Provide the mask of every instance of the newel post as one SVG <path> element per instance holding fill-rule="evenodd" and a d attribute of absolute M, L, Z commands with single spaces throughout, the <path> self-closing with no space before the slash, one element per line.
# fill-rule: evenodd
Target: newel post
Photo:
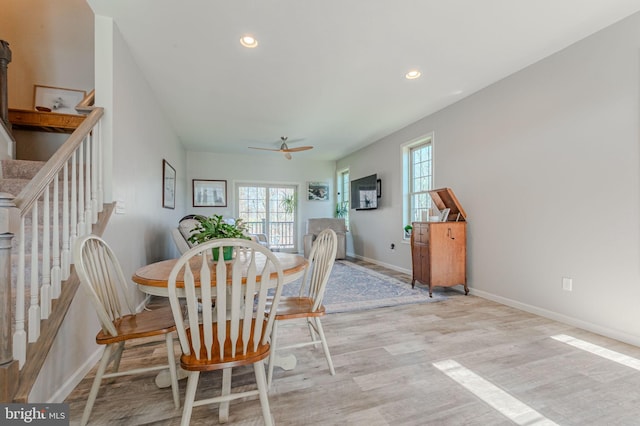
<path fill-rule="evenodd" d="M 8 65 L 11 61 L 11 51 L 9 47 L 9 43 L 3 40 L 0 40 L 0 117 L 10 129 L 8 113 L 8 73 L 7 71 Z"/>
<path fill-rule="evenodd" d="M 11 248 L 13 236 L 11 232 L 11 218 L 16 210 L 13 195 L 6 193 L 0 193 L 0 402 L 11 402 L 16 391 L 18 383 L 19 366 L 18 361 L 13 359 L 12 338 L 11 332 L 12 326 L 11 322 L 12 300 L 11 261 Z"/>

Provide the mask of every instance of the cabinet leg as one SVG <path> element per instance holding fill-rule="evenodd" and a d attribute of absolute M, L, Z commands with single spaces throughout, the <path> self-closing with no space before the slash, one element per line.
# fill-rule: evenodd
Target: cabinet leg
<path fill-rule="evenodd" d="M 412 279 L 412 284 L 411 282 L 412 288 L 412 290 L 415 286 L 415 279 Z"/>
<path fill-rule="evenodd" d="M 465 283 L 464 286 L 465 295 L 468 295 L 469 291 L 468 287 Z"/>
<path fill-rule="evenodd" d="M 432 287 L 430 283 L 429 286 L 429 297 L 432 298 Z"/>

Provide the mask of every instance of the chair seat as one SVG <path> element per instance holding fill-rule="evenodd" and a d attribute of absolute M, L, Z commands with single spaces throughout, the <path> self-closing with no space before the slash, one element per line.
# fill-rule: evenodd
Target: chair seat
<path fill-rule="evenodd" d="M 315 317 L 324 316 L 326 312 L 325 307 L 321 304 L 317 311 L 312 311 L 314 302 L 312 298 L 308 297 L 281 297 L 276 313 L 276 320 L 281 320 L 298 318 Z"/>
<path fill-rule="evenodd" d="M 252 336 L 247 345 L 247 352 L 243 355 L 243 344 L 242 339 L 238 339 L 236 346 L 236 354 L 232 357 L 230 338 L 230 322 L 227 321 L 226 334 L 227 338 L 225 342 L 224 357 L 220 358 L 220 349 L 218 343 L 218 335 L 216 323 L 213 326 L 213 342 L 210 360 L 208 357 L 204 343 L 204 328 L 203 324 L 199 324 L 200 340 L 203 344 L 200 350 L 200 355 L 199 360 L 195 355 L 192 343 L 191 329 L 186 329 L 187 339 L 189 340 L 190 354 L 183 354 L 180 359 L 182 368 L 188 371 L 211 371 L 252 364 L 264 359 L 268 357 L 270 352 L 270 344 L 259 344 L 254 352 L 253 348 L 254 342 Z M 252 325 L 252 330 L 255 325 L 255 318 Z"/>
<path fill-rule="evenodd" d="M 117 336 L 112 336 L 106 333 L 102 330 L 96 335 L 96 342 L 103 345 L 115 343 L 133 339 L 166 334 L 176 330 L 173 314 L 169 306 L 149 311 L 143 311 L 135 315 L 126 315 L 115 321 L 113 323 L 117 330 Z"/>
<path fill-rule="evenodd" d="M 97 236 L 89 234 L 77 238 L 74 243 L 73 256 L 74 266 L 86 295 L 95 309 L 101 328 L 96 337 L 96 343 L 105 346 L 84 409 L 80 425 L 85 426 L 88 422 L 103 379 L 139 374 L 168 368 L 175 409 L 180 407 L 180 400 L 173 340 L 173 333 L 176 329 L 174 316 L 170 307 L 136 313 L 135 305 L 130 298 L 130 286 L 113 251 L 103 239 Z M 119 368 L 126 341 L 152 336 L 162 336 L 166 347 L 166 363 L 160 365 L 150 361 L 142 368 L 135 368 L 120 372 Z M 106 372 L 110 366 L 112 372 Z M 153 345 L 158 342 L 150 341 Z"/>
<path fill-rule="evenodd" d="M 332 363 L 328 346 L 321 323 L 321 317 L 325 315 L 326 310 L 322 303 L 326 286 L 334 263 L 337 251 L 337 236 L 334 230 L 327 228 L 320 231 L 310 248 L 308 255 L 309 263 L 302 279 L 298 297 L 281 297 L 279 303 L 275 309 L 275 316 L 270 311 L 270 317 L 275 317 L 271 343 L 274 355 L 278 349 L 277 343 L 278 325 L 282 320 L 297 319 L 306 319 L 311 341 L 300 343 L 281 348 L 294 348 L 321 343 L 331 374 L 336 374 Z M 268 385 L 272 383 L 275 355 L 270 359 L 268 368 L 267 381 Z M 307 249 L 305 245 L 305 257 L 307 257 Z M 342 222 L 344 227 L 344 218 Z"/>

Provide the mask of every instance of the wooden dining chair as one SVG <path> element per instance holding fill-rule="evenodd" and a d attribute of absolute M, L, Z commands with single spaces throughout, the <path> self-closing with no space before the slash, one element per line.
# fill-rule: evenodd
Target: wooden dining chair
<path fill-rule="evenodd" d="M 272 303 L 277 306 L 283 286 L 283 269 L 277 257 L 268 249 L 253 241 L 241 239 L 217 239 L 199 244 L 183 254 L 171 271 L 168 282 L 168 291 L 182 351 L 180 366 L 189 373 L 181 425 L 189 425 L 193 407 L 208 404 L 219 403 L 219 419 L 221 423 L 228 420 L 229 401 L 258 394 L 265 424 L 272 425 L 272 420 L 268 401 L 266 376 L 263 361 L 270 353 L 270 339 L 274 318 L 266 316 L 265 310 L 269 289 L 276 288 Z M 222 370 L 222 390 L 220 395 L 195 401 L 200 372 Z M 231 378 L 232 368 L 252 364 L 258 389 L 231 393 Z M 233 247 L 232 261 L 212 261 L 212 248 L 222 251 L 222 247 Z M 183 309 L 179 298 L 184 298 L 187 309 Z"/>
<path fill-rule="evenodd" d="M 321 343 L 331 375 L 335 375 L 335 370 L 331 358 L 328 345 L 320 319 L 327 312 L 322 304 L 327 283 L 334 264 L 337 247 L 337 234 L 331 229 L 326 229 L 320 232 L 313 244 L 309 256 L 309 265 L 305 271 L 298 297 L 282 297 L 277 306 L 268 306 L 269 315 L 275 317 L 272 333 L 271 350 L 273 355 L 270 357 L 268 369 L 268 385 L 271 386 L 275 358 L 277 350 L 291 349 Z M 279 322 L 287 320 L 300 319 L 305 317 L 311 338 L 311 341 L 302 342 L 281 347 L 277 347 L 277 337 Z M 270 313 L 275 312 L 275 316 Z"/>
<path fill-rule="evenodd" d="M 179 394 L 172 334 L 176 327 L 170 307 L 136 313 L 133 304 L 128 296 L 130 291 L 116 256 L 104 240 L 94 235 L 86 235 L 76 240 L 74 247 L 74 264 L 81 283 L 95 309 L 102 328 L 96 336 L 96 343 L 106 346 L 93 382 L 81 421 L 81 426 L 87 424 L 101 383 L 103 379 L 160 370 L 169 368 L 174 404 L 177 409 L 180 405 Z M 119 372 L 119 365 L 126 341 L 164 335 L 167 351 L 167 364 L 157 365 Z M 104 373 L 112 361 L 114 370 L 110 373 Z"/>

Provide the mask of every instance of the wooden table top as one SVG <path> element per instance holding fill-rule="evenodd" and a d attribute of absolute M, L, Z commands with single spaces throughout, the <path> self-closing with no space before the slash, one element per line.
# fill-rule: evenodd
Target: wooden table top
<path fill-rule="evenodd" d="M 169 275 L 178 259 L 169 259 L 144 266 L 140 268 L 133 274 L 132 279 L 135 283 L 146 287 L 167 288 Z M 308 262 L 304 257 L 299 255 L 290 253 L 274 252 L 281 264 L 283 269 L 285 283 L 291 282 L 299 277 L 307 266 Z M 198 256 L 191 259 L 190 262 L 196 283 L 199 283 L 199 272 L 202 257 Z M 263 267 L 266 259 L 264 255 L 257 253 L 256 262 L 259 270 Z M 183 287 L 183 275 L 181 271 L 176 278 L 176 287 Z M 212 278 L 215 277 L 215 263 L 209 260 L 212 273 Z"/>

